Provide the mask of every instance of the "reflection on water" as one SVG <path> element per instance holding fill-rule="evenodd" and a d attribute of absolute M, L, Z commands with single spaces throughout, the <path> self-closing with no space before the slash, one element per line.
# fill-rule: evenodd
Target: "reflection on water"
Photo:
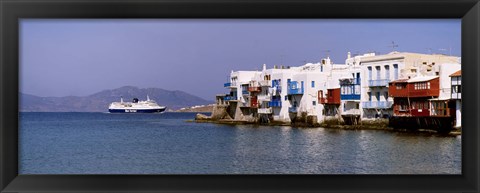
<path fill-rule="evenodd" d="M 261 126 L 241 125 L 235 126 L 185 122 L 195 114 L 181 113 L 167 113 L 160 115 L 119 115 L 88 113 L 21 113 L 20 133 L 20 173 L 25 174 L 184 174 L 444 174 L 461 174 L 461 137 L 445 137 L 427 134 L 364 130 L 342 130 L 318 128 L 307 129 L 284 126 Z"/>

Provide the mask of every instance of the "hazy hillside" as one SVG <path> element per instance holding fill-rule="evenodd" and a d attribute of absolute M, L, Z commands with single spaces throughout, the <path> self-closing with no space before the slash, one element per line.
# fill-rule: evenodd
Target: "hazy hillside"
<path fill-rule="evenodd" d="M 35 112 L 104 112 L 108 111 L 108 106 L 111 102 L 120 101 L 120 97 L 123 97 L 124 101 L 130 101 L 135 97 L 141 100 L 146 100 L 146 96 L 149 95 L 150 99 L 155 101 L 160 105 L 167 106 L 167 110 L 176 110 L 181 108 L 194 106 L 197 105 L 204 105 L 213 103 L 212 101 L 208 101 L 199 97 L 180 91 L 172 91 L 156 88 L 145 88 L 141 89 L 133 86 L 126 86 L 111 90 L 106 90 L 87 96 L 77 97 L 79 96 L 53 97 L 40 97 L 32 95 L 20 93 L 20 111 Z"/>

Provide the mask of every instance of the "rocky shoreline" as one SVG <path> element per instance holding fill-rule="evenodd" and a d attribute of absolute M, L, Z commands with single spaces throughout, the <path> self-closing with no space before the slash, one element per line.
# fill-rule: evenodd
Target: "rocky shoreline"
<path fill-rule="evenodd" d="M 199 113 L 195 116 L 195 120 L 189 120 L 189 122 L 204 123 L 209 123 L 231 125 L 247 125 L 270 126 L 288 126 L 300 128 L 317 128 L 319 127 L 331 129 L 348 130 L 379 130 L 397 132 L 407 132 L 422 133 L 439 134 L 436 130 L 420 129 L 416 130 L 402 129 L 395 129 L 388 126 L 388 120 L 382 120 L 362 121 L 355 125 L 348 125 L 338 120 L 333 119 L 331 120 L 327 120 L 322 123 L 314 123 L 305 121 L 287 122 L 278 122 L 278 121 L 266 123 L 261 123 L 257 121 L 237 120 L 232 119 L 229 117 L 218 117 L 209 116 Z M 461 135 L 461 129 L 455 129 L 448 133 L 442 134 L 446 136 L 456 136 Z"/>

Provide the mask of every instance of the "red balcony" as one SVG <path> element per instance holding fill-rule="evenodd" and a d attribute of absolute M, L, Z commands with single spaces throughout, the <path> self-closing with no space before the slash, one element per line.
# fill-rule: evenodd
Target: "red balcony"
<path fill-rule="evenodd" d="M 318 98 L 321 104 L 330 104 L 339 105 L 340 103 L 340 88 L 335 88 L 337 89 L 327 89 L 327 91 L 326 96 L 323 95 L 323 91 L 320 90 L 318 93 Z"/>
<path fill-rule="evenodd" d="M 409 80 L 404 79 L 402 80 L 397 80 L 389 83 L 389 96 L 394 97 L 439 97 L 439 77 L 433 78 L 417 77 Z"/>
<path fill-rule="evenodd" d="M 248 89 L 249 92 L 260 92 L 261 91 L 261 87 L 253 86 L 249 86 Z"/>

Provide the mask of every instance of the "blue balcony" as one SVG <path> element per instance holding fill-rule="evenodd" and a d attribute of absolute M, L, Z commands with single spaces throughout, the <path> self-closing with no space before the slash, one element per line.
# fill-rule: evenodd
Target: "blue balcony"
<path fill-rule="evenodd" d="M 231 85 L 231 83 L 224 83 L 224 87 L 230 87 Z"/>
<path fill-rule="evenodd" d="M 369 80 L 368 82 L 368 86 L 371 87 L 384 87 L 388 86 L 388 85 L 390 81 L 391 80 L 385 79 L 380 79 L 378 80 Z"/>
<path fill-rule="evenodd" d="M 341 94 L 341 100 L 360 100 L 360 94 Z"/>
<path fill-rule="evenodd" d="M 301 85 L 296 81 L 292 81 L 288 83 L 288 85 L 287 94 L 290 95 L 303 94 L 304 92 L 303 84 Z"/>
<path fill-rule="evenodd" d="M 224 99 L 226 101 L 237 100 L 237 97 L 233 96 L 225 96 Z"/>
<path fill-rule="evenodd" d="M 271 101 L 268 103 L 270 107 L 281 107 L 282 105 L 281 101 L 279 100 L 275 100 Z"/>
<path fill-rule="evenodd" d="M 389 101 L 367 101 L 362 103 L 362 107 L 365 109 L 386 109 L 391 108 L 393 103 Z"/>
<path fill-rule="evenodd" d="M 272 80 L 272 86 L 271 87 L 276 89 L 279 94 L 281 91 L 281 86 L 279 81 L 277 80 Z"/>
<path fill-rule="evenodd" d="M 242 90 L 242 94 L 245 95 L 249 95 L 249 91 L 247 90 Z"/>
<path fill-rule="evenodd" d="M 289 107 L 289 113 L 297 113 L 298 109 L 298 107 Z"/>

